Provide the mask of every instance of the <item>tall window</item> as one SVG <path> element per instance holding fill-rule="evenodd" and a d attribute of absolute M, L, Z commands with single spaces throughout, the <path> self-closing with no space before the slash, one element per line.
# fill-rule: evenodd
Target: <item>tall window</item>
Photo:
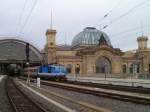
<path fill-rule="evenodd" d="M 110 73 L 111 71 L 111 65 L 110 61 L 106 58 L 104 57 L 102 57 L 97 60 L 96 61 L 96 73 Z"/>
<path fill-rule="evenodd" d="M 129 70 L 130 68 L 130 72 L 132 75 L 133 71 L 133 64 L 131 64 Z"/>
<path fill-rule="evenodd" d="M 137 64 L 137 73 L 140 73 L 140 64 Z"/>
<path fill-rule="evenodd" d="M 66 68 L 68 73 L 71 73 L 71 64 L 68 64 Z"/>
<path fill-rule="evenodd" d="M 149 65 L 149 74 L 150 72 L 150 63 Z"/>
<path fill-rule="evenodd" d="M 76 74 L 79 74 L 80 72 L 80 65 L 78 64 L 76 64 L 75 71 Z"/>
<path fill-rule="evenodd" d="M 126 65 L 123 65 L 123 73 L 126 73 L 127 69 Z"/>

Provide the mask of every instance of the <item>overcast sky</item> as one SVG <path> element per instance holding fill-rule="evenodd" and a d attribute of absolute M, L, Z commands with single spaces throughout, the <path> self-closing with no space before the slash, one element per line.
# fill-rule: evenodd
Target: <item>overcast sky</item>
<path fill-rule="evenodd" d="M 74 36 L 80 32 L 86 27 L 90 26 L 95 27 L 98 29 L 102 29 L 105 24 L 109 26 L 105 29 L 102 30 L 108 34 L 112 44 L 114 47 L 118 47 L 122 50 L 129 50 L 136 49 L 137 45 L 136 38 L 142 35 L 142 29 L 143 31 L 143 35 L 150 36 L 150 0 L 38 0 L 34 8 L 33 5 L 36 0 L 0 0 L 0 39 L 7 38 L 15 38 L 22 39 L 31 43 L 34 44 L 37 48 L 41 49 L 44 47 L 46 38 L 45 35 L 47 28 L 50 28 L 51 20 L 51 11 L 52 9 L 53 21 L 53 28 L 57 30 L 57 44 L 70 44 Z M 110 13 L 107 17 L 103 18 L 106 13 Z M 33 8 L 31 15 L 29 15 L 32 8 Z M 27 19 L 25 18 L 30 17 Z"/>

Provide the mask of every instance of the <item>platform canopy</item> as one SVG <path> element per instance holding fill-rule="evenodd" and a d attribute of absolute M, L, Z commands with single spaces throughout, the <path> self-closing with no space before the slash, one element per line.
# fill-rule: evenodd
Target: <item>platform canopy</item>
<path fill-rule="evenodd" d="M 4 40 L 0 40 L 0 63 L 26 63 L 26 54 L 25 50 L 26 48 L 26 44 L 27 42 L 21 40 L 13 39 L 2 39 Z M 30 55 L 29 60 L 30 58 L 30 63 L 42 63 L 43 59 L 43 58 L 39 50 L 31 44 L 29 44 L 30 53 L 29 53 Z"/>

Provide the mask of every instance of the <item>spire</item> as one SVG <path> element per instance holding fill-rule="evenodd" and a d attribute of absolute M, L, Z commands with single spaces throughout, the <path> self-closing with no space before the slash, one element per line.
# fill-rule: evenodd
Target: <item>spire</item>
<path fill-rule="evenodd" d="M 52 12 L 52 8 L 51 10 L 51 20 L 50 29 L 54 28 L 53 27 L 53 19 Z"/>
<path fill-rule="evenodd" d="M 141 20 L 141 35 L 143 38 L 143 25 Z"/>
<path fill-rule="evenodd" d="M 65 33 L 65 45 L 67 45 L 67 33 Z"/>

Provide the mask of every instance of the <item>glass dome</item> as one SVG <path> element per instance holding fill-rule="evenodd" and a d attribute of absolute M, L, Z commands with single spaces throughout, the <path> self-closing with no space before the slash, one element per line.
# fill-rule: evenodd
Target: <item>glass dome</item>
<path fill-rule="evenodd" d="M 97 28 L 91 27 L 86 27 L 85 29 L 74 37 L 72 42 L 72 46 L 83 45 L 98 45 L 99 43 L 99 41 L 103 33 L 103 36 L 109 46 L 111 46 L 111 43 L 109 38 L 106 33 L 103 32 L 96 29 Z"/>

